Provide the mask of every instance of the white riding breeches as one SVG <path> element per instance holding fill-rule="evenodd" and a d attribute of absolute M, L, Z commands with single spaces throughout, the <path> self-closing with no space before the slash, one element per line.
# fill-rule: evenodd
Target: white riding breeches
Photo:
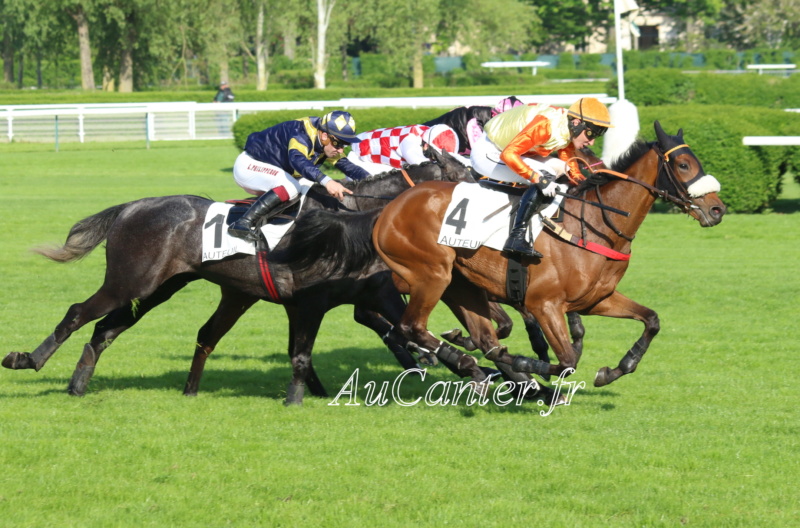
<path fill-rule="evenodd" d="M 532 182 L 522 177 L 505 165 L 500 158 L 501 151 L 488 138 L 484 133 L 481 138 L 474 143 L 470 156 L 473 169 L 481 175 L 499 181 L 528 184 Z M 543 171 L 554 172 L 553 169 L 546 164 L 526 156 L 521 157 L 525 164 L 538 173 Z"/>
<path fill-rule="evenodd" d="M 260 195 L 267 191 L 279 187 L 283 187 L 291 200 L 300 194 L 301 187 L 297 179 L 279 167 L 256 160 L 249 156 L 246 152 L 242 152 L 237 158 L 234 164 L 233 173 L 235 182 L 247 192 L 254 195 Z"/>

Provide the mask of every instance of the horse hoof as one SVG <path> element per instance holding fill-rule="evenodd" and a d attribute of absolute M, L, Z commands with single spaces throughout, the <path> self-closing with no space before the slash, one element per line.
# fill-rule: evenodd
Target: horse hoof
<path fill-rule="evenodd" d="M 290 383 L 287 389 L 287 396 L 284 402 L 284 406 L 302 405 L 303 401 L 304 390 L 305 386 L 301 384 L 302 385 L 295 385 Z"/>
<path fill-rule="evenodd" d="M 594 387 L 600 387 L 605 386 L 613 381 L 611 369 L 608 367 L 604 367 L 597 371 L 594 381 Z"/>
<path fill-rule="evenodd" d="M 16 370 L 21 369 L 28 369 L 35 368 L 31 359 L 29 353 L 15 352 L 11 352 L 2 360 L 2 366 L 8 369 Z"/>
<path fill-rule="evenodd" d="M 458 339 L 462 336 L 462 331 L 457 328 L 448 332 L 442 333 L 441 337 L 451 343 L 457 344 L 456 341 Z"/>
<path fill-rule="evenodd" d="M 418 360 L 421 365 L 430 366 L 438 366 L 438 359 L 435 355 L 425 352 L 420 351 Z"/>

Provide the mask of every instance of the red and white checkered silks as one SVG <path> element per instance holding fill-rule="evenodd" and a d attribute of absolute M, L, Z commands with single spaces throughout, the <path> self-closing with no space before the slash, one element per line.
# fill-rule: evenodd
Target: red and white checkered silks
<path fill-rule="evenodd" d="M 358 137 L 362 140 L 354 148 L 358 149 L 360 158 L 370 162 L 400 168 L 405 160 L 400 153 L 399 145 L 411 135 L 418 137 L 420 141 L 420 154 L 422 140 L 441 149 L 450 152 L 456 152 L 458 147 L 458 140 L 453 130 L 445 125 L 437 125 L 433 127 L 429 127 L 422 125 L 410 125 L 399 127 L 378 129 L 362 133 Z"/>

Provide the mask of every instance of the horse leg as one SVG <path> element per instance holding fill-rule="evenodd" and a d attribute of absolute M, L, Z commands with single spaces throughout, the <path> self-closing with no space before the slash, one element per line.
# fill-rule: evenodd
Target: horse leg
<path fill-rule="evenodd" d="M 11 352 L 2 360 L 2 366 L 11 369 L 34 369 L 38 372 L 47 361 L 72 334 L 89 322 L 105 315 L 125 304 L 125 297 L 109 293 L 113 290 L 104 285 L 97 292 L 82 303 L 73 304 L 68 310 L 65 316 L 52 333 L 32 353 L 22 352 Z"/>
<path fill-rule="evenodd" d="M 641 336 L 623 357 L 616 368 L 603 367 L 597 373 L 594 382 L 595 386 L 599 387 L 609 384 L 623 375 L 634 372 L 638 364 L 647 350 L 652 340 L 660 330 L 660 323 L 656 312 L 633 301 L 622 294 L 615 291 L 612 295 L 604 299 L 589 310 L 586 314 L 618 318 L 634 319 L 642 322 L 645 328 Z"/>
<path fill-rule="evenodd" d="M 289 319 L 289 354 L 292 366 L 292 378 L 287 388 L 287 393 L 285 405 L 301 405 L 303 400 L 305 386 L 309 379 L 309 375 L 313 370 L 311 359 L 311 352 L 323 318 L 324 312 L 321 313 L 317 310 L 309 310 L 307 303 L 299 302 L 298 305 L 285 305 L 285 309 Z M 323 393 L 318 396 L 328 396 L 322 388 Z M 298 306 L 303 305 L 302 315 Z"/>
<path fill-rule="evenodd" d="M 259 298 L 231 288 L 221 287 L 221 298 L 216 310 L 198 332 L 194 354 L 188 377 L 184 389 L 184 395 L 191 396 L 196 396 L 199 389 L 199 385 L 207 359 L 218 343 L 236 323 L 240 318 Z"/>
<path fill-rule="evenodd" d="M 295 385 L 290 383 L 287 393 L 286 405 L 294 403 L 302 404 L 304 392 L 304 387 L 307 387 L 313 396 L 320 397 L 327 397 L 328 394 L 314 368 L 311 356 L 311 349 L 309 348 L 308 356 L 305 365 L 307 366 L 305 375 L 305 379 L 302 384 Z M 289 351 L 290 361 L 293 361 L 294 351 L 299 349 L 297 347 L 298 340 L 297 327 L 294 322 L 300 317 L 297 313 L 297 306 L 284 306 L 286 312 L 288 317 L 289 327 Z M 312 348 L 321 322 L 321 316 L 316 325 L 316 329 L 311 340 Z M 293 364 L 293 374 L 294 372 L 294 361 Z M 301 372 L 298 376 L 302 377 Z"/>
<path fill-rule="evenodd" d="M 120 334 L 135 324 L 147 313 L 155 307 L 169 299 L 174 294 L 195 278 L 184 276 L 177 276 L 171 278 L 159 287 L 148 297 L 126 305 L 114 310 L 96 324 L 91 340 L 84 345 L 83 352 L 77 364 L 68 386 L 68 393 L 75 396 L 83 396 L 102 352 L 111 345 Z"/>
<path fill-rule="evenodd" d="M 513 321 L 506 311 L 497 302 L 490 302 L 490 318 L 494 321 L 497 326 L 495 332 L 498 339 L 505 339 L 510 335 L 513 327 Z M 478 348 L 473 341 L 470 336 L 463 336 L 461 330 L 457 328 L 439 335 L 453 344 L 472 352 Z"/>
<path fill-rule="evenodd" d="M 585 329 L 580 316 L 577 312 L 568 312 L 567 317 L 569 330 L 572 340 L 572 346 L 579 360 L 582 355 L 583 342 L 583 338 L 585 334 Z"/>
<path fill-rule="evenodd" d="M 354 309 L 354 320 L 360 324 L 372 330 L 378 334 L 400 364 L 405 370 L 418 368 L 418 364 L 406 347 L 410 344 L 407 339 L 398 332 L 393 331 L 393 326 L 383 315 L 355 304 Z"/>

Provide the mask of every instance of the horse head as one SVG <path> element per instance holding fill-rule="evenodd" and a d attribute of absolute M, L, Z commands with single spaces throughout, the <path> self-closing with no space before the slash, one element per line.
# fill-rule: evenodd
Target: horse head
<path fill-rule="evenodd" d="M 441 179 L 445 181 L 456 182 L 466 182 L 473 183 L 476 181 L 470 168 L 464 165 L 460 162 L 448 152 L 444 150 L 440 151 L 425 144 L 423 150 L 426 156 L 438 166 L 442 170 Z"/>
<path fill-rule="evenodd" d="M 679 129 L 677 135 L 671 136 L 665 133 L 659 122 L 655 120 L 654 125 L 661 164 L 657 184 L 658 188 L 677 200 L 673 200 L 700 223 L 703 228 L 719 224 L 726 211 L 726 207 L 717 194 L 720 189 L 718 180 L 704 171 L 702 165 L 683 138 L 683 130 Z"/>

